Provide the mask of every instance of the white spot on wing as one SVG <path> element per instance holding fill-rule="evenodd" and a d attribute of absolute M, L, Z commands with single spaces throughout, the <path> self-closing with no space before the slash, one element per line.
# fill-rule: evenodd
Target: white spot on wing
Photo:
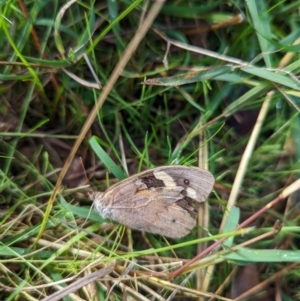
<path fill-rule="evenodd" d="M 189 187 L 188 186 L 185 190 L 187 194 L 187 196 L 195 200 L 196 200 L 198 199 L 197 194 L 197 192 L 193 189 Z"/>
<path fill-rule="evenodd" d="M 155 171 L 153 172 L 155 177 L 160 180 L 164 182 L 165 186 L 170 187 L 176 187 L 177 185 L 175 181 L 174 181 L 172 177 L 165 172 L 161 171 Z"/>

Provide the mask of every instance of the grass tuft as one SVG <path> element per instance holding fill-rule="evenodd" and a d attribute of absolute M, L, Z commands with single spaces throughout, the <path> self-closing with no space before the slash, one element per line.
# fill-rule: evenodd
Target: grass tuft
<path fill-rule="evenodd" d="M 28 2 L 12 0 L 1 4 L 0 67 L 0 275 L 0 300 L 168 300 L 175 298 L 196 298 L 200 300 L 272 300 L 276 298 L 295 301 L 299 295 L 299 182 L 300 80 L 298 8 L 300 1 L 233 1 L 126 1 L 40 1 Z M 92 190 L 104 190 L 120 180 L 152 167 L 169 164 L 194 165 L 209 169 L 215 178 L 215 186 L 205 205 L 200 208 L 198 224 L 188 236 L 176 240 L 134 230 L 101 217 L 92 209 L 88 194 Z"/>

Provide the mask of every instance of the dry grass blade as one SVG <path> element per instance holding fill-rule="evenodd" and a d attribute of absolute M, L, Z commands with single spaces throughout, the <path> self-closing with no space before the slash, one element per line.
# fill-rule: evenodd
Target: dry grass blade
<path fill-rule="evenodd" d="M 52 207 L 52 205 L 55 199 L 59 188 L 63 179 L 66 174 L 69 167 L 79 147 L 86 135 L 99 111 L 111 90 L 114 84 L 120 75 L 120 74 L 123 69 L 140 42 L 143 38 L 163 5 L 164 1 L 158 1 L 153 5 L 140 28 L 139 28 L 124 52 L 122 57 L 114 69 L 108 81 L 104 87 L 100 96 L 96 104 L 92 110 L 83 126 L 79 135 L 67 158 L 60 174 L 55 185 L 53 192 L 48 202 L 48 205 L 45 213 L 45 217 L 41 229 L 37 238 L 37 240 L 40 238 L 44 230 L 44 226 Z"/>
<path fill-rule="evenodd" d="M 56 301 L 60 300 L 66 296 L 73 293 L 74 292 L 86 285 L 92 282 L 109 274 L 114 270 L 114 266 L 112 265 L 105 268 L 99 270 L 74 282 L 74 283 L 51 295 L 41 300 L 44 301 Z"/>

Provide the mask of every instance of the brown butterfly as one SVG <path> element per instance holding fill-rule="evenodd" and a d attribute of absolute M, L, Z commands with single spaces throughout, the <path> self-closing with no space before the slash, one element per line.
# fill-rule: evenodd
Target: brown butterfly
<path fill-rule="evenodd" d="M 162 235 L 173 238 L 179 238 L 188 235 L 196 224 L 196 220 L 198 212 L 199 203 L 204 202 L 213 188 L 214 178 L 209 171 L 197 167 L 175 166 L 163 166 L 148 170 L 132 176 L 110 187 L 104 192 L 92 192 L 89 197 L 94 201 L 95 209 L 102 217 L 111 219 L 134 229 Z"/>

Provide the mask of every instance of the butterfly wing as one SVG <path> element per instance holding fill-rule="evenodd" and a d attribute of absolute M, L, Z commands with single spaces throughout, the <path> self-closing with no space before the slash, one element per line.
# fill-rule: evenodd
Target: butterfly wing
<path fill-rule="evenodd" d="M 212 175 L 207 171 L 199 168 L 180 166 L 163 166 L 139 174 L 122 181 L 108 189 L 105 193 L 100 193 L 94 192 L 91 196 L 95 203 L 95 209 L 104 217 L 109 218 L 132 228 L 152 233 L 163 235 L 174 238 L 182 237 L 188 234 L 192 229 L 195 226 L 199 202 L 204 202 L 213 187 L 214 179 Z"/>

